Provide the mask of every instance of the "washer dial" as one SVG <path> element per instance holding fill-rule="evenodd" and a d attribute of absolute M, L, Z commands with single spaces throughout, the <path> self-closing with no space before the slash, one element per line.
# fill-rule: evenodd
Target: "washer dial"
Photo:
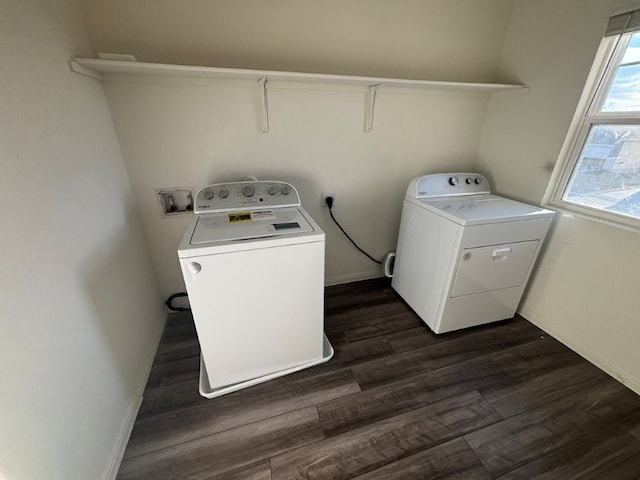
<path fill-rule="evenodd" d="M 252 197 L 255 193 L 255 187 L 252 185 L 247 185 L 243 187 L 242 192 L 245 197 Z"/>
<path fill-rule="evenodd" d="M 212 190 L 208 190 L 208 189 L 204 191 L 203 195 L 206 200 L 210 200 L 213 199 L 214 195 L 214 193 Z"/>
<path fill-rule="evenodd" d="M 228 197 L 229 193 L 228 189 L 226 188 L 221 188 L 218 192 L 219 197 L 223 199 Z"/>
<path fill-rule="evenodd" d="M 456 176 L 451 176 L 448 181 L 448 183 L 452 186 L 457 186 L 459 182 L 458 177 Z"/>
<path fill-rule="evenodd" d="M 283 185 L 281 188 L 281 192 L 283 195 L 287 195 L 291 192 L 291 188 L 287 185 Z"/>
<path fill-rule="evenodd" d="M 275 195 L 278 191 L 278 189 L 276 185 L 270 185 L 268 189 L 268 194 L 271 195 Z"/>

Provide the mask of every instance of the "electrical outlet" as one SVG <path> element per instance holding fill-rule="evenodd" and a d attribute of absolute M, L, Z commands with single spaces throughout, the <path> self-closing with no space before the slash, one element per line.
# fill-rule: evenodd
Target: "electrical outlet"
<path fill-rule="evenodd" d="M 326 203 L 326 198 L 328 197 L 332 197 L 334 200 L 335 203 L 335 194 L 331 193 L 321 193 L 321 206 L 325 208 L 329 208 L 328 207 Z"/>

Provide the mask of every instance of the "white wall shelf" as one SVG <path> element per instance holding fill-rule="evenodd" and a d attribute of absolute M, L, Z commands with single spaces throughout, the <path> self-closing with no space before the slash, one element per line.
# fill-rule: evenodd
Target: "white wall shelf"
<path fill-rule="evenodd" d="M 373 128 L 373 116 L 377 92 L 380 87 L 446 90 L 476 92 L 490 94 L 501 92 L 528 93 L 528 86 L 512 84 L 478 83 L 421 80 L 342 75 L 242 69 L 176 65 L 117 60 L 112 60 L 85 58 L 71 58 L 70 68 L 75 72 L 102 80 L 102 73 L 111 74 L 173 76 L 236 80 L 254 80 L 259 90 L 261 101 L 261 130 L 267 132 L 269 128 L 268 119 L 267 90 L 268 81 L 276 81 L 310 83 L 321 83 L 337 85 L 362 86 L 368 89 L 368 99 L 366 106 L 364 128 L 365 132 L 371 132 Z"/>

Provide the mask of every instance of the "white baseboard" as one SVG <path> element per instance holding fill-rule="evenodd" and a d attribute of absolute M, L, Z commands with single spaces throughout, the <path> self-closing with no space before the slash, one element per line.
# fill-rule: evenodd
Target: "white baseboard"
<path fill-rule="evenodd" d="M 112 449 L 106 469 L 101 480 L 115 480 L 130 436 L 137 416 L 137 413 L 142 403 L 143 397 L 135 393 L 128 406 L 117 438 Z"/>
<path fill-rule="evenodd" d="M 142 403 L 144 390 L 146 386 L 166 322 L 166 315 L 163 310 L 161 313 L 164 319 L 159 322 L 153 336 L 153 340 L 133 394 L 126 411 L 117 437 L 110 454 L 106 468 L 102 476 L 102 480 L 115 480 L 130 436 L 140 407 Z"/>
<path fill-rule="evenodd" d="M 372 272 L 364 272 L 353 274 L 341 275 L 329 277 L 325 278 L 325 286 L 331 286 L 348 283 L 359 281 L 372 279 L 379 278 L 383 276 L 380 271 L 376 271 Z"/>
<path fill-rule="evenodd" d="M 522 307 L 519 312 L 522 316 L 571 349 L 636 393 L 640 396 L 640 380 L 623 368 L 620 367 L 591 348 L 585 345 L 576 339 L 571 335 L 554 324 L 547 321 L 531 309 L 526 307 Z"/>

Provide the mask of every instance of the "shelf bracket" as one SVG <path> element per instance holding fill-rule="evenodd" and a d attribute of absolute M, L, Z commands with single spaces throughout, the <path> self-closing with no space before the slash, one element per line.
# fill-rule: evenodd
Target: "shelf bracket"
<path fill-rule="evenodd" d="M 377 89 L 383 84 L 375 84 L 368 87 L 368 92 L 366 109 L 365 114 L 365 125 L 364 129 L 365 133 L 371 133 L 373 129 L 374 109 L 377 96 Z"/>
<path fill-rule="evenodd" d="M 74 59 L 70 59 L 68 62 L 71 71 L 80 74 L 99 80 L 103 79 L 102 78 L 101 73 L 89 67 L 84 66 L 75 61 Z"/>
<path fill-rule="evenodd" d="M 258 80 L 258 84 L 260 96 L 261 118 L 261 131 L 267 133 L 265 132 L 269 132 L 268 100 L 267 95 L 267 76 L 263 76 Z"/>

